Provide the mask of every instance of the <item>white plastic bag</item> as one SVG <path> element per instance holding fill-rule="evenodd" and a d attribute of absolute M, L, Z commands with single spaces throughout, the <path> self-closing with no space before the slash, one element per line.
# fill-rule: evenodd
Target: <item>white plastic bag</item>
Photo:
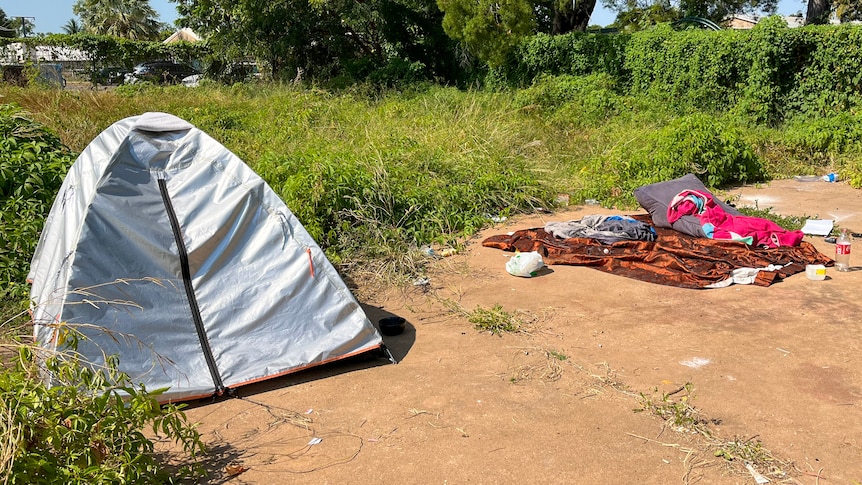
<path fill-rule="evenodd" d="M 516 252 L 514 256 L 512 256 L 506 264 L 506 271 L 515 276 L 526 277 L 535 276 L 536 272 L 544 266 L 544 263 L 541 256 L 538 252 L 534 251 L 532 252 L 524 253 Z"/>

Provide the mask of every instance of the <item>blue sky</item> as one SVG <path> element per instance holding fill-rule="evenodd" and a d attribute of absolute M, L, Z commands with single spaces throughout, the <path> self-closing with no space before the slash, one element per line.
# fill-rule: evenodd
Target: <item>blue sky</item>
<path fill-rule="evenodd" d="M 39 33 L 61 33 L 63 25 L 75 17 L 71 10 L 76 0 L 0 0 L 0 6 L 8 17 L 22 16 L 27 17 L 36 17 L 30 20 L 35 23 L 35 31 Z M 160 15 L 160 21 L 172 24 L 177 17 L 176 4 L 165 0 L 150 0 L 150 4 Z M 804 14 L 806 2 L 802 0 L 779 0 L 779 14 L 790 15 L 800 11 Z M 599 0 L 591 20 L 590 24 L 607 25 L 614 21 L 615 13 L 603 8 Z"/>
<path fill-rule="evenodd" d="M 35 32 L 40 33 L 62 33 L 62 27 L 72 18 L 78 18 L 71 12 L 76 0 L 0 0 L 0 6 L 9 18 L 18 16 L 35 17 L 35 20 L 30 19 L 35 25 Z M 167 0 L 150 0 L 150 6 L 159 13 L 159 21 L 172 24 L 177 17 L 176 8 L 176 3 L 172 3 Z"/>

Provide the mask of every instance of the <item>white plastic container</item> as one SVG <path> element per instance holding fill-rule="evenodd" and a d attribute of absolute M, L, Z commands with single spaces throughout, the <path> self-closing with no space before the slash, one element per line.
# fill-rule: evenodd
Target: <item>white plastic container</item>
<path fill-rule="evenodd" d="M 806 265 L 806 275 L 809 280 L 814 280 L 816 281 L 825 280 L 826 274 L 826 266 L 819 264 L 814 265 Z"/>

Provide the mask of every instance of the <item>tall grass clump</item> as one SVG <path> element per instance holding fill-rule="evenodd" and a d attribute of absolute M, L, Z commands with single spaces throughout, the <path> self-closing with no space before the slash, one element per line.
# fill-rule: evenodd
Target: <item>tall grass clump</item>
<path fill-rule="evenodd" d="M 798 158 L 808 160 L 813 172 L 829 170 L 839 172 L 841 178 L 848 180 L 853 187 L 862 187 L 862 139 L 862 112 L 849 111 L 815 117 L 807 116 L 799 116 L 788 122 L 779 135 L 780 142 Z"/>
<path fill-rule="evenodd" d="M 635 129 L 630 125 L 625 125 L 633 130 L 606 151 L 581 164 L 574 167 L 574 176 L 582 188 L 582 195 L 598 199 L 607 205 L 626 207 L 636 207 L 633 192 L 639 186 L 671 179 L 693 172 L 709 187 L 720 187 L 735 183 L 742 183 L 762 180 L 766 174 L 760 159 L 740 128 L 732 123 L 703 113 L 697 113 L 673 119 L 669 124 L 656 128 L 648 126 Z"/>
<path fill-rule="evenodd" d="M 504 114 L 488 106 L 499 99 L 493 95 L 469 96 L 450 89 L 431 89 L 408 100 L 398 97 L 379 100 L 335 100 L 326 106 L 335 112 L 311 109 L 295 123 L 305 125 L 301 138 L 285 141 L 291 146 L 276 152 L 269 148 L 256 167 L 297 215 L 312 235 L 335 257 L 360 254 L 377 258 L 390 251 L 467 236 L 488 224 L 490 216 L 531 211 L 534 207 L 547 204 L 553 192 L 540 179 L 542 173 L 530 164 L 532 153 L 525 153 L 523 147 L 529 141 L 518 125 L 514 107 Z M 294 125 L 283 129 L 290 135 L 298 128 Z M 283 116 L 296 116 L 294 111 Z"/>
<path fill-rule="evenodd" d="M 553 125 L 566 129 L 580 129 L 602 125 L 625 108 L 615 79 L 606 73 L 598 73 L 585 76 L 562 75 L 556 76 L 538 76 L 529 87 L 515 92 L 515 100 L 524 110 L 546 119 Z"/>

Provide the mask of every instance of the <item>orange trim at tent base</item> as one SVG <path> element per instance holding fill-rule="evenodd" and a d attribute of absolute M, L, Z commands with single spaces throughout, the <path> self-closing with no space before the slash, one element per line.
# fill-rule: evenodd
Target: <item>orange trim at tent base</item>
<path fill-rule="evenodd" d="M 382 343 L 375 346 L 358 350 L 354 352 L 329 359 L 284 371 L 279 373 L 253 379 L 232 385 L 224 394 L 230 394 L 230 392 L 238 388 L 260 382 L 281 377 L 327 364 L 342 360 L 375 350 L 383 349 L 384 344 Z M 163 401 L 159 400 L 159 404 L 175 403 L 195 400 L 208 398 L 216 396 L 215 389 L 213 392 L 197 395 L 184 397 L 176 399 L 170 399 Z"/>

